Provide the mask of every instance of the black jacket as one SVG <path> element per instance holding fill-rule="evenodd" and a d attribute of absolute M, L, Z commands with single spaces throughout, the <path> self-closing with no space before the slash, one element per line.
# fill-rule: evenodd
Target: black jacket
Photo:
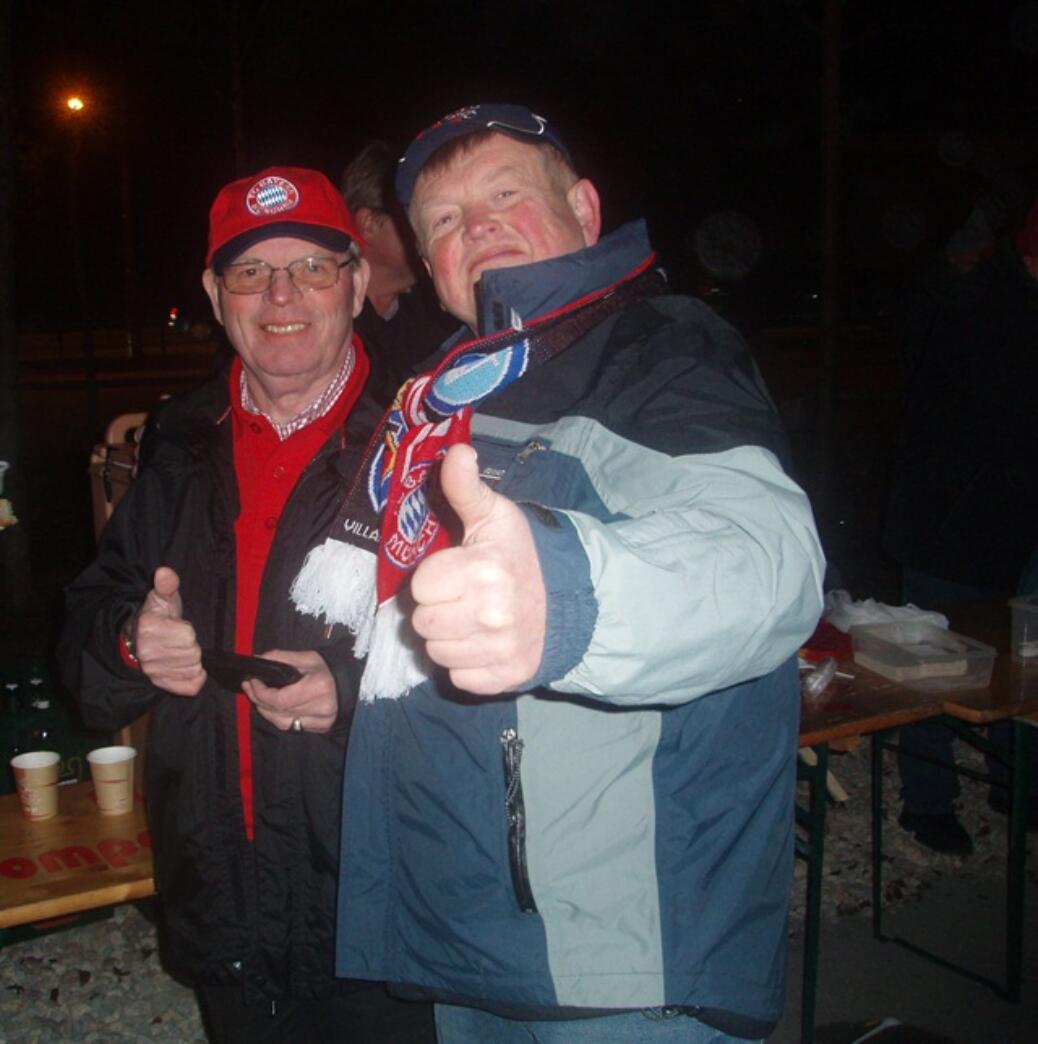
<path fill-rule="evenodd" d="M 900 564 L 959 583 L 1015 591 L 1024 564 L 1038 545 L 1038 424 L 1034 421 L 1038 380 L 1038 285 L 1008 243 L 997 254 L 967 275 L 951 277 L 920 299 L 905 335 L 905 396 L 903 421 L 892 473 L 884 547 Z"/>
<path fill-rule="evenodd" d="M 142 603 L 158 565 L 170 565 L 180 576 L 184 615 L 194 626 L 202 648 L 233 649 L 235 598 L 234 520 L 238 512 L 226 375 L 184 396 L 163 402 L 151 421 L 141 449 L 141 471 L 102 536 L 98 559 L 67 589 L 67 621 L 59 653 L 66 685 L 78 696 L 86 722 L 93 727 L 115 729 L 151 709 L 146 795 L 164 923 L 162 954 L 168 970 L 191 983 L 242 983 L 249 999 L 319 994 L 333 980 L 333 942 L 342 768 L 359 667 L 343 627 L 326 634 L 324 625 L 294 611 L 287 591 L 307 551 L 324 538 L 370 431 L 366 407 L 355 407 L 344 438 L 337 433 L 305 469 L 282 514 L 261 585 L 254 648 L 318 649 L 333 671 L 340 700 L 340 718 L 328 735 L 282 733 L 252 711 L 255 838 L 250 844 L 243 831 L 234 694 L 209 681 L 196 699 L 162 693 L 120 660 L 117 635 L 124 619 Z"/>
<path fill-rule="evenodd" d="M 400 385 L 408 378 L 424 370 L 419 365 L 435 352 L 448 336 L 457 329 L 457 322 L 442 309 L 427 278 L 422 278 L 412 289 L 399 295 L 397 312 L 388 320 L 381 318 L 367 300 L 353 328 L 360 335 L 372 366 L 365 392 L 380 403 L 387 404 L 392 401 Z"/>

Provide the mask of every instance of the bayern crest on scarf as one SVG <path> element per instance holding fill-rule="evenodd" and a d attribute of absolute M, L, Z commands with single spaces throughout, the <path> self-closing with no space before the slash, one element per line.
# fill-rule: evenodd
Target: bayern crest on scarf
<path fill-rule="evenodd" d="M 298 611 L 346 625 L 356 637 L 355 653 L 367 657 L 360 696 L 365 699 L 399 695 L 429 675 L 431 667 L 399 607 L 396 595 L 408 575 L 426 555 L 449 544 L 448 534 L 429 503 L 427 484 L 431 471 L 454 443 L 469 442 L 472 406 L 505 387 L 524 374 L 529 360 L 529 341 L 522 339 L 491 354 L 465 352 L 440 371 L 410 380 L 402 387 L 367 452 L 356 489 L 348 496 L 335 527 L 340 533 L 309 553 L 290 593 Z"/>

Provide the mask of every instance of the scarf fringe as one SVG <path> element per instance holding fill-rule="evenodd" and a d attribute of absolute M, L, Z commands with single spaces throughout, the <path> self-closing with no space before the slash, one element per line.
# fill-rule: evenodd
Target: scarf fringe
<path fill-rule="evenodd" d="M 345 625 L 355 637 L 354 652 L 357 658 L 367 657 L 359 697 L 364 701 L 401 696 L 431 676 L 432 668 L 419 637 L 414 633 L 395 596 L 376 608 L 375 582 L 377 557 L 369 551 L 330 538 L 308 554 L 290 592 L 293 603 L 300 613 L 324 619 L 329 623 Z"/>
<path fill-rule="evenodd" d="M 319 618 L 323 616 L 328 623 L 345 625 L 355 637 L 355 654 L 359 659 L 366 654 L 370 645 L 375 615 L 376 589 L 375 585 L 377 558 L 373 552 L 328 537 L 324 543 L 309 552 L 290 590 L 290 597 L 299 612 Z"/>
<path fill-rule="evenodd" d="M 432 665 L 424 651 L 424 646 L 401 609 L 397 597 L 392 597 L 378 607 L 366 663 L 360 686 L 360 700 L 365 701 L 386 698 L 392 699 L 400 697 L 427 679 L 432 674 Z"/>

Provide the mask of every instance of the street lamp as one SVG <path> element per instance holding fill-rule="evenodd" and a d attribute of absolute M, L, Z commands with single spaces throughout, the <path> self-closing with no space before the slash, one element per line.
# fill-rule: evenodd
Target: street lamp
<path fill-rule="evenodd" d="M 138 354 L 141 338 L 138 319 L 132 200 L 130 186 L 130 165 L 128 115 L 124 108 L 119 119 L 118 108 L 109 97 L 108 111 L 110 124 L 112 111 L 116 110 L 119 141 L 120 222 L 122 233 L 122 267 L 127 353 L 131 358 Z M 81 124 L 88 122 L 96 123 L 98 114 L 95 100 L 82 92 L 72 92 L 63 97 L 63 105 L 69 125 L 70 206 L 71 230 L 74 240 L 74 258 L 80 254 L 78 263 L 82 264 L 82 244 L 78 243 L 79 229 L 78 195 L 80 135 Z M 82 275 L 84 293 L 86 293 L 85 270 Z M 87 318 L 84 299 L 83 319 Z"/>
<path fill-rule="evenodd" d="M 69 118 L 68 155 L 68 198 L 69 232 L 77 299 L 79 307 L 87 397 L 87 410 L 91 429 L 96 428 L 98 416 L 98 396 L 92 320 L 89 310 L 85 263 L 81 230 L 79 177 L 82 122 L 87 111 L 87 100 L 83 93 L 70 93 L 64 100 L 64 108 Z"/>

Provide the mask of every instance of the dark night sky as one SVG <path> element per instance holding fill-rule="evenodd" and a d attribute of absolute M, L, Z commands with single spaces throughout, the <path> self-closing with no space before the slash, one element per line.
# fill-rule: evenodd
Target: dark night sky
<path fill-rule="evenodd" d="M 476 100 L 519 100 L 552 118 L 605 199 L 607 227 L 643 213 L 680 286 L 699 279 L 695 233 L 714 212 L 739 211 L 761 238 L 762 252 L 747 285 L 763 287 L 792 274 L 810 284 L 818 263 L 821 4 L 818 0 L 687 0 L 683 3 L 558 0 L 358 4 L 255 1 L 241 6 L 239 33 L 248 173 L 274 162 L 316 166 L 336 180 L 349 156 L 372 135 L 405 143 L 414 132 L 446 112 Z M 17 4 L 12 27 L 16 61 L 19 257 L 70 258 L 68 180 L 70 130 L 57 105 L 64 89 L 80 89 L 101 112 L 81 125 L 77 172 L 88 269 L 97 319 L 119 323 L 121 305 L 120 158 L 125 137 L 140 303 L 147 320 L 156 323 L 170 304 L 202 310 L 198 278 L 204 254 L 207 206 L 218 187 L 235 176 L 229 99 L 231 76 L 230 2 L 54 2 Z M 906 280 L 986 196 L 1011 216 L 1038 187 L 1038 3 L 982 0 L 845 0 L 842 49 L 843 191 L 846 268 L 854 288 Z M 22 327 L 61 325 L 76 313 L 71 289 L 56 288 L 52 264 L 18 266 Z"/>

